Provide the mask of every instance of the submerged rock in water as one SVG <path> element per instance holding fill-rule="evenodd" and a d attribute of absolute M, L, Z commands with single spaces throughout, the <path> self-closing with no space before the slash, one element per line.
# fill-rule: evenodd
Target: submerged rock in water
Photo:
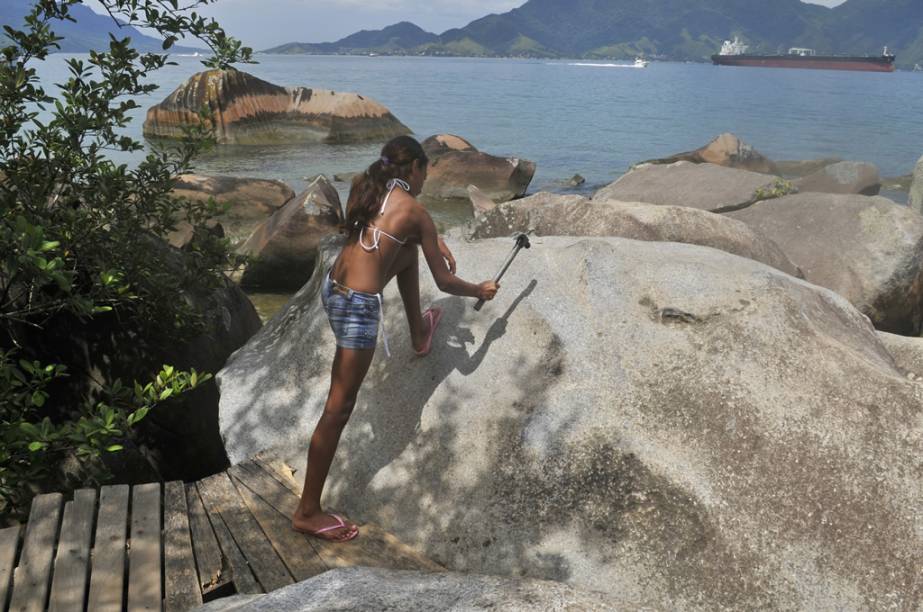
<path fill-rule="evenodd" d="M 531 612 L 539 609 L 581 612 L 608 612 L 626 608 L 628 602 L 620 598 L 596 592 L 581 591 L 557 582 L 450 573 L 431 573 L 360 567 L 350 567 L 331 570 L 305 581 L 262 595 L 248 595 L 214 601 L 201 608 L 199 612 L 327 612 L 336 610 L 354 612 L 404 611 L 409 612 L 478 612 L 482 611 Z"/>
<path fill-rule="evenodd" d="M 777 165 L 732 133 L 722 133 L 708 144 L 694 151 L 680 153 L 664 158 L 646 161 L 641 164 L 671 164 L 681 161 L 696 163 L 708 163 L 733 168 L 774 175 L 779 175 L 780 171 Z"/>
<path fill-rule="evenodd" d="M 200 124 L 200 110 L 205 106 L 212 111 L 216 138 L 219 144 L 284 144 L 296 142 L 314 142 L 341 143 L 384 140 L 411 132 L 386 107 L 371 99 L 358 94 L 302 87 L 286 88 L 264 81 L 245 72 L 229 69 L 196 73 L 162 102 L 148 110 L 143 135 L 152 138 L 184 138 L 184 127 Z"/>
<path fill-rule="evenodd" d="M 843 194 L 878 195 L 882 185 L 882 181 L 877 166 L 866 162 L 843 161 L 829 165 L 814 173 L 795 181 L 793 185 L 800 192 L 817 192 Z"/>
<path fill-rule="evenodd" d="M 923 156 L 917 163 L 914 170 L 909 191 L 909 206 L 918 212 L 923 214 Z"/>
<path fill-rule="evenodd" d="M 713 212 L 723 212 L 744 207 L 758 200 L 761 192 L 772 190 L 777 178 L 758 173 L 724 167 L 712 164 L 697 164 L 682 161 L 667 165 L 654 164 L 635 167 L 613 183 L 596 192 L 592 199 L 632 202 L 642 202 L 661 205 L 683 206 Z"/>
<path fill-rule="evenodd" d="M 342 220 L 341 205 L 337 191 L 324 176 L 318 176 L 307 189 L 283 207 L 256 229 L 239 251 L 250 258 L 240 280 L 242 286 L 272 291 L 294 291 L 301 287 L 308 279 L 313 271 L 320 241 L 325 237 L 335 234 Z"/>
<path fill-rule="evenodd" d="M 542 192 L 529 197 L 502 204 L 481 213 L 470 225 L 468 235 L 472 240 L 509 236 L 516 232 L 531 232 L 538 236 L 609 236 L 648 241 L 677 242 L 711 247 L 764 263 L 784 272 L 800 277 L 801 273 L 776 244 L 741 222 L 725 216 L 685 207 L 656 205 L 610 200 L 591 200 L 577 195 L 559 195 Z"/>
<path fill-rule="evenodd" d="M 468 198 L 467 187 L 473 184 L 484 193 L 486 197 L 499 202 L 506 201 L 524 195 L 535 173 L 536 167 L 534 162 L 517 158 L 503 158 L 481 152 L 461 137 L 446 134 L 429 137 L 422 144 L 430 160 L 427 179 L 423 187 L 422 197 L 440 199 L 464 199 Z"/>
<path fill-rule="evenodd" d="M 608 238 L 544 237 L 511 265 L 497 299 L 477 313 L 469 300 L 439 294 L 428 274 L 421 275 L 422 302 L 445 308 L 432 353 L 424 360 L 413 355 L 396 286 L 385 288 L 383 311 L 394 357 L 375 356 L 334 461 L 325 502 L 359 520 L 373 520 L 451 570 L 558 580 L 655 609 L 809 609 L 918 608 L 922 597 L 914 585 L 923 560 L 923 534 L 917 509 L 923 507 L 923 388 L 902 376 L 865 317 L 839 295 L 756 262 L 702 246 Z M 303 463 L 307 442 L 327 397 L 334 342 L 320 303 L 316 278 L 220 372 L 222 435 L 235 462 L 271 446 L 288 460 Z M 508 239 L 448 243 L 467 275 L 488 277 L 510 252 Z"/>
<path fill-rule="evenodd" d="M 795 265 L 801 269 L 808 281 L 835 291 L 847 299 L 872 320 L 877 328 L 895 333 L 918 335 L 923 322 L 923 217 L 911 210 L 882 197 L 815 193 L 804 193 L 763 201 L 728 215 L 747 224 L 775 242 Z"/>

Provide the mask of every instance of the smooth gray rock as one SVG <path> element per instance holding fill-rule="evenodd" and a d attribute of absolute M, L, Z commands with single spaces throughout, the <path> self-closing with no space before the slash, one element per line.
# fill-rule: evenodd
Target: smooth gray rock
<path fill-rule="evenodd" d="M 923 156 L 917 163 L 914 170 L 909 192 L 909 206 L 918 212 L 923 214 Z"/>
<path fill-rule="evenodd" d="M 721 215 L 686 207 L 654 205 L 634 202 L 620 202 L 612 200 L 591 200 L 577 195 L 559 195 L 542 192 L 529 197 L 489 208 L 478 204 L 473 193 L 471 198 L 476 210 L 483 211 L 470 225 L 467 236 L 472 239 L 483 239 L 509 236 L 516 232 L 531 232 L 539 236 L 610 236 L 657 242 L 678 242 L 711 247 L 761 262 L 798 277 L 803 275 L 788 259 L 778 246 L 743 223 Z"/>
<path fill-rule="evenodd" d="M 493 611 L 530 612 L 534 610 L 563 611 L 608 611 L 626 609 L 626 602 L 605 593 L 581 591 L 557 582 L 450 573 L 430 573 L 356 567 L 331 570 L 310 579 L 261 596 L 249 596 L 222 604 L 222 599 L 199 608 L 196 612 L 376 612 L 387 610 L 399 610 L 405 612 L 455 611 Z"/>
<path fill-rule="evenodd" d="M 730 213 L 731 217 L 742 221 L 775 242 L 795 265 L 799 267 L 808 281 L 832 289 L 849 300 L 872 320 L 878 329 L 911 336 L 920 332 L 923 317 L 923 217 L 911 210 L 882 197 L 812 193 L 806 193 L 760 202 L 746 209 Z"/>
<path fill-rule="evenodd" d="M 821 170 L 825 167 L 844 160 L 840 158 L 821 158 L 823 159 L 805 160 L 787 160 L 775 161 L 776 165 L 779 169 L 781 176 L 791 178 L 800 178 L 814 173 Z"/>
<path fill-rule="evenodd" d="M 903 336 L 878 331 L 878 337 L 894 359 L 896 366 L 910 378 L 914 380 L 923 380 L 923 338 Z"/>
<path fill-rule="evenodd" d="M 385 317 L 394 357 L 377 352 L 340 445 L 326 493 L 326 502 L 360 520 L 372 520 L 450 570 L 558 580 L 658 609 L 917 609 L 923 602 L 918 573 L 923 561 L 923 388 L 903 377 L 865 317 L 839 295 L 753 261 L 701 246 L 609 238 L 540 237 L 511 265 L 498 298 L 477 313 L 470 300 L 441 295 L 423 270 L 421 303 L 446 309 L 430 357 L 414 358 L 395 286 L 384 291 Z M 314 280 L 220 372 L 222 433 L 233 462 L 270 447 L 289 462 L 303 463 L 307 441 L 325 403 L 334 345 Z M 509 253 L 509 240 L 494 239 L 471 243 L 449 241 L 464 275 L 476 279 L 490 275 Z"/>
<path fill-rule="evenodd" d="M 683 161 L 667 165 L 646 165 L 636 167 L 613 183 L 595 193 L 592 199 L 632 202 L 643 202 L 652 204 L 682 206 L 713 212 L 723 212 L 744 207 L 757 200 L 758 190 L 771 190 L 776 178 L 769 175 L 704 163 L 699 164 Z"/>
<path fill-rule="evenodd" d="M 816 192 L 844 194 L 878 195 L 882 182 L 877 166 L 868 162 L 842 161 L 827 166 L 807 176 L 797 180 L 793 183 L 799 192 Z"/>

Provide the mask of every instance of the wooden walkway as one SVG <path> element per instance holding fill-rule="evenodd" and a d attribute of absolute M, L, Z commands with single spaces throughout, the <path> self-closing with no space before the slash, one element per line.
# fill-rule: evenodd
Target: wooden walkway
<path fill-rule="evenodd" d="M 361 537 L 347 544 L 330 543 L 296 533 L 290 527 L 290 517 L 298 501 L 299 488 L 287 466 L 267 458 L 258 458 L 193 484 L 178 482 L 113 486 L 75 491 L 73 500 L 65 502 L 61 493 L 35 497 L 26 528 L 19 526 L 0 530 L 0 609 L 15 611 L 59 611 L 190 610 L 210 600 L 237 593 L 253 594 L 271 591 L 337 567 L 358 565 L 436 571 L 443 569 L 373 525 L 363 525 Z"/>

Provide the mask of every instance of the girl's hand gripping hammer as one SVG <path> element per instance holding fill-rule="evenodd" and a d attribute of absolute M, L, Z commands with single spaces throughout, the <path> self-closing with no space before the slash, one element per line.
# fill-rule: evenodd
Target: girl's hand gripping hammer
<path fill-rule="evenodd" d="M 517 233 L 514 236 L 516 242 L 511 253 L 500 270 L 495 276 L 493 280 L 495 282 L 499 282 L 520 250 L 523 248 L 529 249 L 531 246 L 528 236 L 524 233 Z M 474 307 L 475 311 L 480 311 L 486 301 L 482 300 L 478 300 Z"/>

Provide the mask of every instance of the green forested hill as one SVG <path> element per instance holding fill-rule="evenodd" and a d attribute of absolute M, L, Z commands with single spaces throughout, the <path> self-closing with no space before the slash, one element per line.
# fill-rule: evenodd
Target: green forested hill
<path fill-rule="evenodd" d="M 490 15 L 437 36 L 413 27 L 415 36 L 399 37 L 390 34 L 396 26 L 377 32 L 363 32 L 333 43 L 296 43 L 268 50 L 274 52 L 331 53 L 373 52 L 442 55 L 485 55 L 551 57 L 630 58 L 640 53 L 676 60 L 704 61 L 719 49 L 722 41 L 737 35 L 746 41 L 754 52 L 778 52 L 793 46 L 811 47 L 822 53 L 845 54 L 878 54 L 885 44 L 898 54 L 898 65 L 909 66 L 923 61 L 923 0 L 849 0 L 834 10 L 794 0 L 531 0 L 504 14 Z M 413 24 L 397 24 L 406 30 Z"/>
<path fill-rule="evenodd" d="M 65 21 L 56 21 L 52 23 L 52 30 L 64 39 L 59 42 L 61 52 L 85 52 L 91 49 L 108 49 L 110 33 L 119 38 L 131 37 L 135 48 L 143 52 L 162 51 L 162 41 L 143 34 L 133 27 L 127 26 L 119 27 L 109 16 L 99 15 L 84 5 L 76 5 L 71 8 L 72 16 L 76 19 L 76 23 Z M 0 0 L 0 25 L 7 25 L 19 29 L 23 27 L 23 20 L 35 2 L 31 0 Z M 173 47 L 170 51 L 179 52 L 195 51 L 195 49 Z M 0 31 L 0 45 L 7 39 Z"/>

